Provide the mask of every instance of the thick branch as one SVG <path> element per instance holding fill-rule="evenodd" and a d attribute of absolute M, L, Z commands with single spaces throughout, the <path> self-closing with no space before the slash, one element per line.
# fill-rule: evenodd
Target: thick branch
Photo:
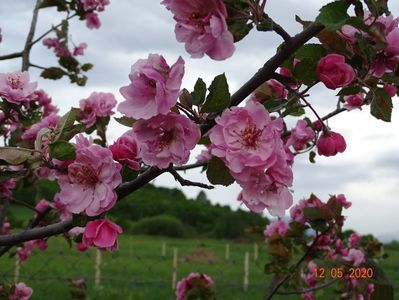
<path fill-rule="evenodd" d="M 36 3 L 33 13 L 30 29 L 27 37 L 22 55 L 22 66 L 21 71 L 25 71 L 29 69 L 29 62 L 30 52 L 33 44 L 32 43 L 34 36 L 38 18 L 38 14 L 41 2 L 41 0 L 37 0 Z"/>
<path fill-rule="evenodd" d="M 22 57 L 22 54 L 24 53 L 20 52 L 16 52 L 14 53 L 9 54 L 1 56 L 0 55 L 0 60 L 6 60 L 16 58 Z"/>
<path fill-rule="evenodd" d="M 180 176 L 176 170 L 172 167 L 170 167 L 169 169 L 168 167 L 168 172 L 172 174 L 176 181 L 177 181 L 183 186 L 194 186 L 203 188 L 208 189 L 212 189 L 215 187 L 213 186 L 198 182 L 194 182 L 189 180 L 187 180 Z"/>

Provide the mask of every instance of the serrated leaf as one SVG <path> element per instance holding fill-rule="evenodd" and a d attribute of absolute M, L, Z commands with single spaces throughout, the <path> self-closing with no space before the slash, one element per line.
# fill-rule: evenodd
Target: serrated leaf
<path fill-rule="evenodd" d="M 82 65 L 81 68 L 82 70 L 86 72 L 90 70 L 94 67 L 94 65 L 90 63 L 86 63 Z"/>
<path fill-rule="evenodd" d="M 318 60 L 326 55 L 326 51 L 322 45 L 320 44 L 306 44 L 299 48 L 296 52 L 294 57 L 300 60 L 307 59 L 305 58 L 310 59 L 314 61 L 318 61 Z"/>
<path fill-rule="evenodd" d="M 202 104 L 205 100 L 206 92 L 206 85 L 204 81 L 200 78 L 198 78 L 194 86 L 194 90 L 195 91 L 191 92 L 192 99 L 192 103 L 197 106 Z"/>
<path fill-rule="evenodd" d="M 184 88 L 181 92 L 179 98 L 179 100 L 180 104 L 189 109 L 193 108 L 192 107 L 193 102 L 193 98 L 192 96 L 187 89 Z"/>
<path fill-rule="evenodd" d="M 230 105 L 230 95 L 227 80 L 224 73 L 215 77 L 208 89 L 209 93 L 204 104 L 202 108 L 202 112 L 221 112 Z"/>
<path fill-rule="evenodd" d="M 371 114 L 376 118 L 382 120 L 386 122 L 391 122 L 391 118 L 393 106 L 391 97 L 387 94 L 385 90 L 379 88 L 374 91 L 374 92 L 373 96 L 372 97 L 370 108 Z M 373 91 L 370 91 L 371 94 Z"/>
<path fill-rule="evenodd" d="M 320 10 L 320 14 L 316 17 L 316 22 L 323 24 L 328 30 L 334 31 L 340 29 L 346 22 L 349 17 L 347 13 L 347 8 L 348 10 L 350 4 L 347 1 L 338 1 L 332 2 L 324 6 Z"/>
<path fill-rule="evenodd" d="M 211 183 L 217 185 L 215 184 L 221 185 L 228 186 L 234 182 L 235 181 L 234 179 L 231 175 L 228 169 L 220 158 L 214 157 L 208 162 L 207 173 L 207 177 L 210 182 Z"/>
<path fill-rule="evenodd" d="M 54 140 L 55 141 L 57 141 L 65 131 L 69 130 L 74 124 L 77 118 L 80 113 L 80 109 L 76 108 L 71 108 L 71 110 L 63 116 L 61 118 L 56 127 L 55 131 L 58 133 Z"/>
<path fill-rule="evenodd" d="M 18 165 L 22 164 L 26 162 L 31 162 L 36 161 L 41 159 L 41 155 L 37 152 L 31 149 L 22 148 L 16 147 L 0 147 L 0 161 L 4 161 L 1 163 L 4 163 L 12 165 Z"/>
<path fill-rule="evenodd" d="M 349 87 L 342 88 L 336 96 L 343 96 L 354 95 L 359 93 L 364 92 L 364 91 L 361 86 L 347 86 Z"/>
<path fill-rule="evenodd" d="M 135 119 L 130 117 L 123 116 L 119 118 L 114 117 L 115 120 L 122 125 L 132 128 L 133 124 L 137 121 Z"/>
<path fill-rule="evenodd" d="M 51 67 L 46 69 L 41 72 L 40 76 L 46 79 L 51 79 L 56 80 L 61 78 L 68 73 L 65 72 L 65 71 L 60 68 L 56 67 Z"/>
<path fill-rule="evenodd" d="M 75 159 L 76 156 L 75 147 L 71 144 L 65 141 L 60 140 L 53 143 L 49 144 L 49 152 L 51 157 L 54 158 L 61 160 L 71 160 Z"/>
<path fill-rule="evenodd" d="M 310 85 L 311 84 L 315 81 L 317 80 L 317 73 L 316 71 L 317 61 L 307 58 L 306 58 L 302 60 L 294 67 L 293 74 L 295 78 L 306 85 Z"/>

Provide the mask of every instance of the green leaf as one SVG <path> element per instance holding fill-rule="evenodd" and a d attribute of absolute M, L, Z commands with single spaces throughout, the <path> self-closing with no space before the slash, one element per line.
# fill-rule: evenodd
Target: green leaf
<path fill-rule="evenodd" d="M 72 219 L 72 223 L 74 227 L 85 227 L 88 222 L 89 222 L 91 218 L 90 217 L 77 214 L 73 214 Z"/>
<path fill-rule="evenodd" d="M 123 182 L 131 181 L 137 178 L 139 172 L 130 168 L 126 165 L 124 165 L 122 169 L 122 178 Z"/>
<path fill-rule="evenodd" d="M 41 72 L 40 76 L 46 79 L 51 79 L 56 80 L 61 78 L 65 75 L 67 75 L 67 73 L 63 70 L 61 68 L 55 67 L 51 67 L 46 69 Z"/>
<path fill-rule="evenodd" d="M 280 111 L 282 109 L 287 106 L 288 101 L 281 99 L 271 99 L 273 100 L 268 100 L 263 103 L 264 107 L 271 113 L 272 112 Z"/>
<path fill-rule="evenodd" d="M 328 4 L 324 6 L 320 9 L 320 13 L 316 19 L 316 21 L 322 24 L 329 30 L 334 31 L 340 29 L 346 23 L 349 16 L 347 13 L 347 9 L 348 9 L 350 5 L 348 1 L 340 1 L 340 0 Z"/>
<path fill-rule="evenodd" d="M 58 61 L 61 66 L 65 68 L 69 71 L 76 71 L 78 66 L 79 66 L 79 62 L 73 57 L 71 56 L 67 56 L 69 57 L 61 57 Z"/>
<path fill-rule="evenodd" d="M 312 163 L 316 163 L 315 159 L 316 155 L 317 154 L 313 151 L 310 151 L 309 154 L 309 161 Z"/>
<path fill-rule="evenodd" d="M 314 61 L 318 61 L 318 60 L 326 55 L 326 51 L 324 47 L 320 44 L 305 44 L 300 48 L 296 51 L 295 56 L 297 59 L 302 60 L 306 58 Z"/>
<path fill-rule="evenodd" d="M 192 107 L 193 102 L 193 98 L 192 96 L 187 89 L 183 88 L 179 97 L 179 100 L 180 104 L 189 109 L 193 108 Z"/>
<path fill-rule="evenodd" d="M 261 22 L 256 25 L 256 29 L 259 31 L 269 31 L 273 30 L 273 22 L 271 18 L 264 18 Z"/>
<path fill-rule="evenodd" d="M 54 141 L 55 141 L 61 138 L 64 133 L 69 130 L 70 130 L 80 113 L 80 109 L 76 108 L 71 108 L 71 110 L 62 117 L 58 123 L 55 130 L 58 134 L 56 136 Z"/>
<path fill-rule="evenodd" d="M 357 33 L 355 35 L 361 53 L 363 58 L 366 58 L 368 64 L 372 63 L 376 55 L 376 52 L 372 45 L 370 41 L 361 34 Z"/>
<path fill-rule="evenodd" d="M 206 85 L 204 81 L 200 78 L 198 78 L 195 84 L 193 93 L 192 91 L 191 93 L 192 99 L 192 103 L 197 106 L 202 104 L 205 100 L 206 92 Z"/>
<path fill-rule="evenodd" d="M 134 119 L 129 117 L 123 116 L 119 118 L 114 117 L 115 120 L 122 125 L 132 128 L 133 124 L 137 121 Z"/>
<path fill-rule="evenodd" d="M 61 160 L 71 160 L 75 159 L 76 156 L 75 147 L 71 144 L 65 141 L 60 140 L 53 143 L 49 144 L 49 152 L 51 157 L 54 158 Z"/>
<path fill-rule="evenodd" d="M 386 91 L 381 88 L 377 88 L 374 92 L 371 102 L 371 114 L 376 118 L 382 120 L 386 122 L 391 122 L 391 118 L 393 106 L 391 97 L 386 93 Z M 371 93 L 374 91 L 369 91 Z"/>
<path fill-rule="evenodd" d="M 211 142 L 209 136 L 203 136 L 203 138 L 202 136 L 198 142 L 198 144 L 202 145 L 206 145 L 211 144 Z"/>
<path fill-rule="evenodd" d="M 39 7 L 40 9 L 45 8 L 56 6 L 58 10 L 59 11 L 63 11 L 67 9 L 67 5 L 66 5 L 65 1 L 61 0 L 43 0 Z"/>
<path fill-rule="evenodd" d="M 253 26 L 252 24 L 247 24 L 247 20 L 241 20 L 240 22 L 236 21 L 228 23 L 228 30 L 232 33 L 234 40 L 234 42 L 237 42 L 241 40 L 246 36 L 247 36 L 250 31 L 252 30 Z"/>
<path fill-rule="evenodd" d="M 94 65 L 90 63 L 86 63 L 82 65 L 81 68 L 82 70 L 86 72 L 92 69 Z"/>
<path fill-rule="evenodd" d="M 364 91 L 361 86 L 347 86 L 349 87 L 342 88 L 336 96 L 341 96 L 354 95 L 359 93 L 364 92 Z"/>
<path fill-rule="evenodd" d="M 210 182 L 211 183 L 216 185 L 217 184 L 227 186 L 231 185 L 235 180 L 234 179 L 231 175 L 228 169 L 220 158 L 214 157 L 208 162 L 207 175 L 207 177 Z"/>
<path fill-rule="evenodd" d="M 306 85 L 310 85 L 311 84 L 315 81 L 317 80 L 317 73 L 316 71 L 317 61 L 307 58 L 306 58 L 302 60 L 294 67 L 293 74 L 295 78 Z"/>
<path fill-rule="evenodd" d="M 0 183 L 5 181 L 11 178 L 14 178 L 24 176 L 26 172 L 26 170 L 23 170 L 19 171 L 2 171 L 0 174 Z"/>
<path fill-rule="evenodd" d="M 3 163 L 13 165 L 18 165 L 22 164 L 26 162 L 30 162 L 37 161 L 41 159 L 41 155 L 34 151 L 35 150 L 30 149 L 15 147 L 0 147 L 0 162 Z"/>
<path fill-rule="evenodd" d="M 321 214 L 319 208 L 313 207 L 305 207 L 303 211 L 304 213 L 305 218 L 307 218 L 311 220 L 316 220 L 321 219 Z"/>
<path fill-rule="evenodd" d="M 215 77 L 211 84 L 209 88 L 209 93 L 204 104 L 202 108 L 202 112 L 220 112 L 229 106 L 230 102 L 230 96 L 228 84 L 224 73 Z"/>

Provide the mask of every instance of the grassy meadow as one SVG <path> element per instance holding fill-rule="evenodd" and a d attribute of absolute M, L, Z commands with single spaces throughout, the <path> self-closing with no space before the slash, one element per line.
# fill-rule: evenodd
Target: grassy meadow
<path fill-rule="evenodd" d="M 19 278 L 34 289 L 32 300 L 45 300 L 69 299 L 68 279 L 86 278 L 88 299 L 122 300 L 160 300 L 174 299 L 174 292 L 172 288 L 172 276 L 173 248 L 177 248 L 178 253 L 177 280 L 194 271 L 202 272 L 208 274 L 214 278 L 216 285 L 218 299 L 235 300 L 242 300 L 261 299 L 271 277 L 263 275 L 263 266 L 267 259 L 264 245 L 259 245 L 259 255 L 257 260 L 254 259 L 254 245 L 221 240 L 174 239 L 158 237 L 121 235 L 120 240 L 120 250 L 113 253 L 101 252 L 101 281 L 99 287 L 95 288 L 95 272 L 96 250 L 91 249 L 83 253 L 69 247 L 66 241 L 58 237 L 50 239 L 48 250 L 43 254 L 36 249 L 30 259 L 20 265 Z M 399 296 L 399 248 L 397 244 L 386 249 L 390 257 L 381 263 L 394 285 Z M 0 281 L 13 281 L 15 274 L 15 257 L 4 256 L 0 260 Z M 247 291 L 243 292 L 244 264 L 245 251 L 249 253 L 249 285 Z M 321 299 L 337 299 L 330 289 L 325 291 Z M 277 296 L 272 299 L 300 299 L 300 296 Z M 230 244 L 229 259 L 225 259 L 226 242 Z M 165 257 L 162 257 L 162 246 L 164 242 L 166 246 Z"/>

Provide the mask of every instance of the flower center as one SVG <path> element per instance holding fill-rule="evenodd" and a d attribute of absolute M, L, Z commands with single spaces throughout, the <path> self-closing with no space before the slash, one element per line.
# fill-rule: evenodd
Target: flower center
<path fill-rule="evenodd" d="M 151 78 L 148 82 L 149 86 L 151 86 L 153 88 L 157 87 L 156 86 L 156 81 L 152 79 Z"/>
<path fill-rule="evenodd" d="M 23 82 L 22 82 L 19 74 L 12 74 L 7 77 L 7 83 L 11 88 L 15 90 L 16 89 L 20 89 L 22 90 L 24 86 Z"/>
<path fill-rule="evenodd" d="M 158 141 L 158 146 L 160 150 L 162 150 L 170 144 L 174 137 L 174 133 L 173 130 L 163 130 Z"/>
<path fill-rule="evenodd" d="M 263 130 L 256 128 L 256 126 L 249 126 L 245 128 L 245 129 L 240 131 L 241 138 L 242 140 L 242 144 L 246 146 L 247 147 L 256 148 L 260 136 Z"/>
<path fill-rule="evenodd" d="M 76 183 L 84 185 L 95 185 L 99 180 L 95 170 L 90 166 L 88 165 L 83 165 L 73 164 L 68 167 L 68 173 L 69 177 L 72 182 L 72 183 Z"/>

